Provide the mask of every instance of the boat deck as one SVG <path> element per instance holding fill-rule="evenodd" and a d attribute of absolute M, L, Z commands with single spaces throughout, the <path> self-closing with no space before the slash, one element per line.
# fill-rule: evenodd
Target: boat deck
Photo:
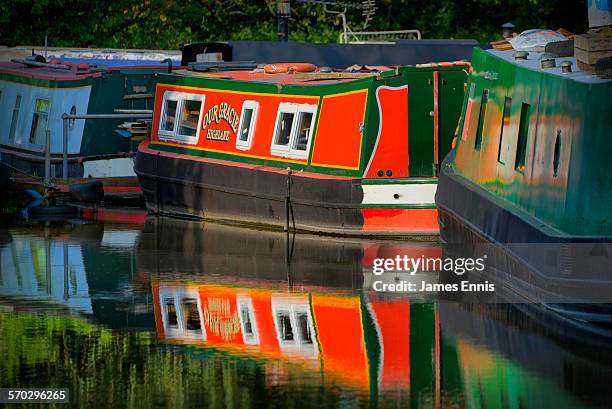
<path fill-rule="evenodd" d="M 345 83 L 369 77 L 380 75 L 380 72 L 338 72 L 324 73 L 316 71 L 314 72 L 289 73 L 268 74 L 259 68 L 255 70 L 245 71 L 203 72 L 199 72 L 188 70 L 177 70 L 173 72 L 176 74 L 195 77 L 233 80 L 250 82 L 280 84 L 285 85 L 289 84 L 296 85 L 319 85 Z"/>
<path fill-rule="evenodd" d="M 510 62 L 515 65 L 536 71 L 548 73 L 576 81 L 588 83 L 603 83 L 612 81 L 608 79 L 603 79 L 599 77 L 593 72 L 584 71 L 579 68 L 575 57 L 559 57 L 555 58 L 556 67 L 552 68 L 541 68 L 541 57 L 546 53 L 538 52 L 529 52 L 528 56 L 526 60 L 515 60 L 513 55 L 515 51 L 497 50 L 492 50 L 487 50 L 487 52 L 497 57 Z M 562 73 L 561 63 L 567 61 L 572 62 L 572 72 L 566 73 Z"/>

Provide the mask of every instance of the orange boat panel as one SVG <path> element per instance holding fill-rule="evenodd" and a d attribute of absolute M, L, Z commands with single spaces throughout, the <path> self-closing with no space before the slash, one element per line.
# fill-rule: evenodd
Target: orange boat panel
<path fill-rule="evenodd" d="M 360 90 L 344 94 L 325 96 L 322 100 L 311 163 L 316 166 L 332 167 L 340 167 L 350 169 L 359 169 L 362 138 L 362 127 L 364 123 L 368 90 Z"/>

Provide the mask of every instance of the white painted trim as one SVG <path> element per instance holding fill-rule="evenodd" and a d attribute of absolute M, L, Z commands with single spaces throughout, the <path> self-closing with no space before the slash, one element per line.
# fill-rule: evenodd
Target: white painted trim
<path fill-rule="evenodd" d="M 259 102 L 252 100 L 245 100 L 243 103 L 241 112 L 240 117 L 240 124 L 236 138 L 236 148 L 240 150 L 248 150 L 251 148 L 253 137 L 255 127 L 256 127 L 259 108 Z M 240 140 L 240 136 L 242 132 L 244 125 L 244 114 L 247 109 L 253 110 L 253 112 L 249 126 L 249 130 L 246 141 Z"/>
<path fill-rule="evenodd" d="M 402 205 L 427 205 L 435 203 L 435 196 L 437 185 L 435 182 L 430 184 L 394 184 L 372 185 L 362 185 L 364 194 L 362 204 L 376 204 L 387 205 L 391 204 Z M 398 199 L 393 198 L 395 194 L 399 195 Z"/>
<path fill-rule="evenodd" d="M 369 160 L 363 174 L 363 177 L 368 174 L 371 164 L 376 154 L 379 142 L 381 136 L 383 120 L 381 104 L 379 94 L 380 90 L 387 89 L 398 91 L 404 89 L 408 90 L 408 85 L 402 85 L 404 86 L 397 87 L 385 86 L 381 86 L 376 89 L 376 95 L 377 105 L 379 113 L 379 126 L 376 141 Z M 408 135 L 405 136 L 408 138 Z"/>
<path fill-rule="evenodd" d="M 97 178 L 110 177 L 121 177 L 136 176 L 134 169 L 134 160 L 128 156 L 124 158 L 119 158 L 88 161 L 83 161 L 83 173 L 84 177 L 89 177 L 89 176 Z"/>

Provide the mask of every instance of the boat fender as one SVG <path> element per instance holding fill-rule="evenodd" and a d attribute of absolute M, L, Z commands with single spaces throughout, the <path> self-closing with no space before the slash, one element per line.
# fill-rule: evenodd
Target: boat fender
<path fill-rule="evenodd" d="M 299 72 L 311 72 L 315 71 L 317 67 L 315 65 L 308 63 L 276 63 L 265 65 L 263 69 L 266 74 L 292 73 Z"/>

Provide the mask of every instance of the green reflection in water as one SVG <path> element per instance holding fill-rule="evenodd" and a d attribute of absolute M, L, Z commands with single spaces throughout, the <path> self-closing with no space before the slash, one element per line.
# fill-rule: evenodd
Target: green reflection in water
<path fill-rule="evenodd" d="M 264 407 L 303 408 L 308 407 L 365 406 L 369 397 L 331 386 L 324 389 L 314 378 L 297 365 L 253 359 L 246 356 L 235 356 L 211 348 L 199 349 L 187 346 L 158 346 L 155 334 L 150 332 L 115 332 L 89 323 L 80 318 L 17 312 L 0 313 L 0 355 L 4 357 L 0 362 L 0 387 L 69 387 L 70 401 L 82 407 L 98 406 L 109 407 L 208 407 L 213 408 Z M 283 370 L 265 371 L 270 366 L 283 365 Z M 274 372 L 277 376 L 272 380 L 266 373 Z"/>

